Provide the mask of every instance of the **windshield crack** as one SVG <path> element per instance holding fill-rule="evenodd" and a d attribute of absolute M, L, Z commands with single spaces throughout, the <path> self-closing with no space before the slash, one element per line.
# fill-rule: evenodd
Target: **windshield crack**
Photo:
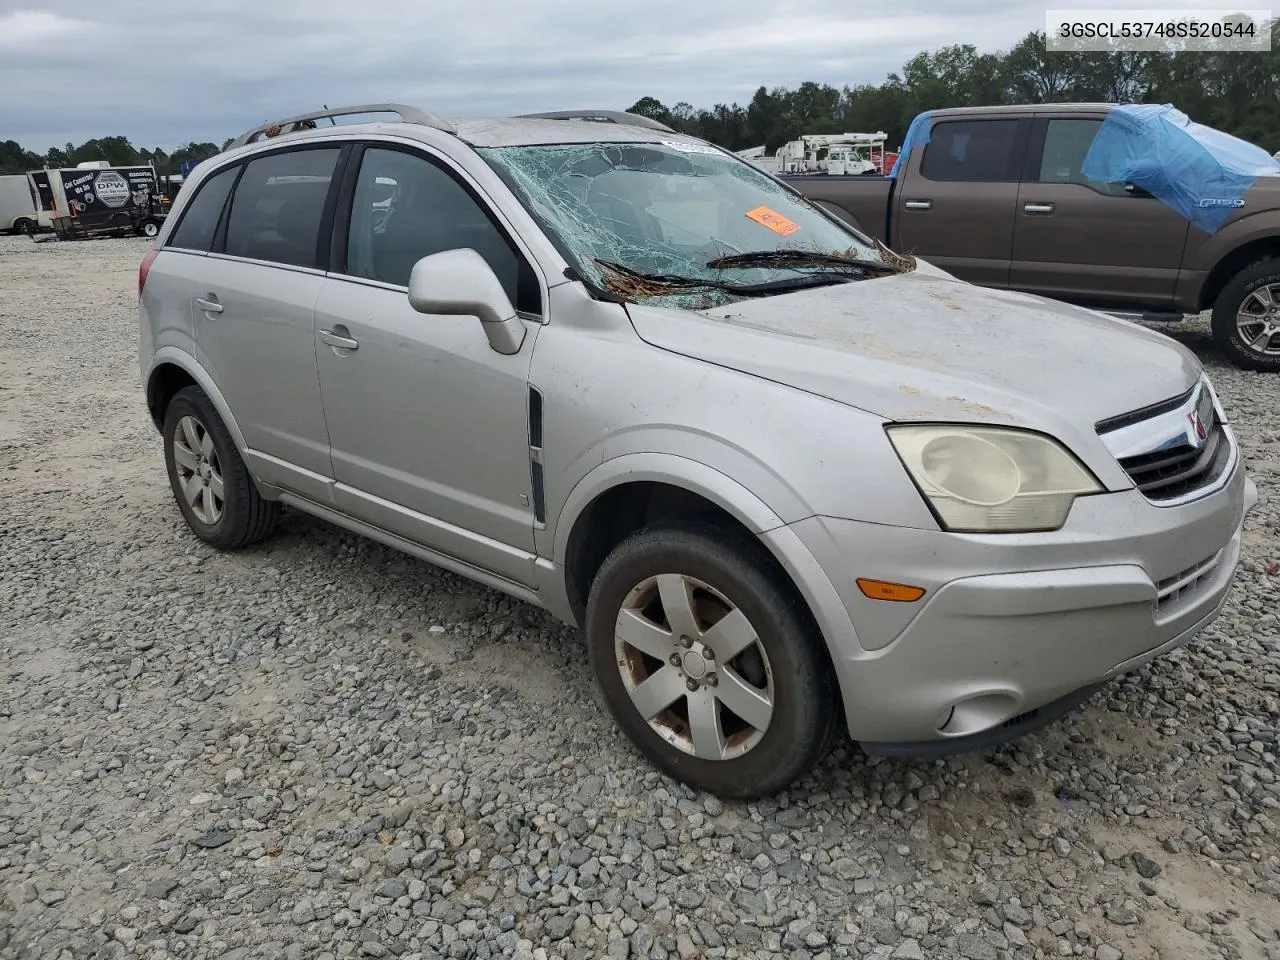
<path fill-rule="evenodd" d="M 703 309 L 748 297 L 772 295 L 809 286 L 870 279 L 914 268 L 914 261 L 863 240 L 815 206 L 749 164 L 708 144 L 671 138 L 654 142 L 566 143 L 480 149 L 480 153 L 503 178 L 559 248 L 593 296 L 602 294 L 687 309 Z"/>

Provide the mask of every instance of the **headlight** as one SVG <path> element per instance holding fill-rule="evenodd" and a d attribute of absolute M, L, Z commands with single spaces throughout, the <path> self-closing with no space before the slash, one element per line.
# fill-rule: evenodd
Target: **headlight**
<path fill-rule="evenodd" d="M 1075 496 L 1102 492 L 1103 488 L 1089 471 L 1059 443 L 1039 434 L 1007 428 L 906 424 L 887 427 L 888 436 L 907 470 L 945 529 L 952 531 L 994 533 L 1056 530 L 1064 524 Z"/>

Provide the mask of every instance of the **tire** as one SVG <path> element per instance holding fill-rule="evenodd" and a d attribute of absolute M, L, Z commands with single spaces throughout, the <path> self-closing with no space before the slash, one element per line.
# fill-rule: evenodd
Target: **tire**
<path fill-rule="evenodd" d="M 265 500 L 259 493 L 223 422 L 209 398 L 199 387 L 191 386 L 179 391 L 170 402 L 164 418 L 164 456 L 173 494 L 186 523 L 199 539 L 221 550 L 239 549 L 263 540 L 274 530 L 280 515 L 279 503 Z M 217 496 L 216 478 L 221 478 L 222 497 Z M 195 485 L 195 497 L 189 497 L 185 491 Z"/>
<path fill-rule="evenodd" d="M 36 224 L 34 220 L 24 217 L 19 217 L 13 222 L 12 229 L 13 234 L 31 236 L 36 232 Z"/>
<path fill-rule="evenodd" d="M 149 218 L 140 222 L 136 231 L 137 235 L 150 239 L 154 238 L 158 235 L 160 228 L 159 222 L 153 219 Z"/>
<path fill-rule="evenodd" d="M 1280 260 L 1269 258 L 1250 264 L 1234 276 L 1220 292 L 1214 304 L 1212 315 L 1212 329 L 1214 341 L 1236 366 L 1246 369 L 1267 372 L 1280 372 Z M 1272 330 L 1269 342 L 1261 351 L 1252 347 L 1238 326 L 1237 319 L 1243 307 L 1250 313 L 1260 312 L 1259 320 L 1247 326 L 1259 337 Z M 1268 291 L 1276 309 L 1263 317 L 1263 303 L 1254 295 L 1256 291 Z"/>
<path fill-rule="evenodd" d="M 800 597 L 755 539 L 709 526 L 681 525 L 643 529 L 624 540 L 606 557 L 591 588 L 586 615 L 586 637 L 593 671 L 612 716 L 627 736 L 660 770 L 692 787 L 729 799 L 750 799 L 777 792 L 811 771 L 830 747 L 839 729 L 836 683 L 823 641 Z M 685 644 L 661 626 L 675 605 L 647 606 L 646 600 L 677 584 L 669 596 L 692 596 L 697 638 Z M 747 625 L 737 644 L 730 644 L 719 619 L 742 626 L 740 612 Z M 642 713 L 631 691 L 643 700 L 666 709 L 653 711 L 654 725 Z M 616 638 L 618 623 L 629 624 L 627 635 L 645 645 L 646 651 Z M 651 699 L 640 688 L 646 681 L 655 681 L 647 690 L 665 691 Z M 760 709 L 762 694 L 773 704 L 767 719 Z M 704 735 L 694 741 L 692 711 L 703 721 L 695 725 Z M 742 707 L 758 725 L 754 727 L 732 708 Z M 731 654 L 727 665 L 711 647 Z M 742 636 L 756 641 L 741 648 Z M 697 691 L 688 686 L 698 676 Z"/>

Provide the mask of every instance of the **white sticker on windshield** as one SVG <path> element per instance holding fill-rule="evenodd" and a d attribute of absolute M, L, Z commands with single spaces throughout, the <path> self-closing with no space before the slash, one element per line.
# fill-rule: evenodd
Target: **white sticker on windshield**
<path fill-rule="evenodd" d="M 663 140 L 659 144 L 681 152 L 714 155 L 720 155 L 721 151 L 711 146 L 702 144 Z"/>

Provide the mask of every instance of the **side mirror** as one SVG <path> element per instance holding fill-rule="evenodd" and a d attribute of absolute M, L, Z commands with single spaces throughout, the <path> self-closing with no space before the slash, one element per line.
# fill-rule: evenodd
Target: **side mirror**
<path fill-rule="evenodd" d="M 460 248 L 425 256 L 414 265 L 409 279 L 408 298 L 413 308 L 419 312 L 429 314 L 475 316 L 480 320 L 492 348 L 503 355 L 518 353 L 526 334 L 526 329 L 500 282 L 487 262 L 480 254 L 470 248 Z"/>

